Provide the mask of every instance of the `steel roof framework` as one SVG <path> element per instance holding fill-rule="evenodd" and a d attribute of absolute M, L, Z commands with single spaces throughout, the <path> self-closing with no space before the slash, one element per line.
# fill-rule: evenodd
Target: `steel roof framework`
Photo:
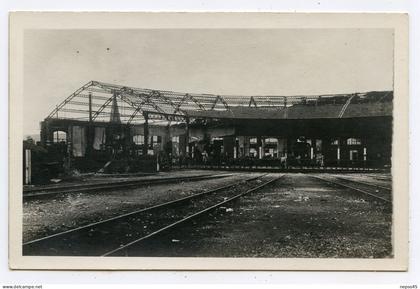
<path fill-rule="evenodd" d="M 109 122 L 112 116 L 112 106 L 115 100 L 119 108 L 119 117 L 122 123 L 144 123 L 144 114 L 147 113 L 149 119 L 168 122 L 180 122 L 189 116 L 188 111 L 228 111 L 233 107 L 249 107 L 282 109 L 300 103 L 315 102 L 322 98 L 342 99 L 343 103 L 348 103 L 355 94 L 306 95 L 294 96 L 250 96 L 185 93 L 171 91 L 147 89 L 123 86 L 96 81 L 91 81 L 78 89 L 57 106 L 46 118 L 66 118 Z M 363 97 L 363 93 L 358 95 Z"/>

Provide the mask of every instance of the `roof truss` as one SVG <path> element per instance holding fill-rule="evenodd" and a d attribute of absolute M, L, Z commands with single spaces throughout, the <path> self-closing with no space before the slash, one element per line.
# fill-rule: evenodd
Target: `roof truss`
<path fill-rule="evenodd" d="M 253 96 L 249 97 L 236 95 L 223 95 L 182 93 L 178 92 L 161 90 L 155 90 L 124 86 L 95 81 L 90 81 L 72 93 L 54 109 L 46 118 L 67 118 L 83 120 L 88 120 L 90 116 L 93 121 L 109 121 L 112 117 L 112 110 L 113 100 L 116 99 L 119 109 L 120 118 L 123 123 L 140 123 L 144 121 L 144 113 L 147 112 L 149 119 L 164 120 L 168 122 L 175 121 L 182 121 L 189 116 L 189 112 L 221 110 L 224 111 L 230 111 L 232 107 L 250 107 L 252 106 L 260 108 L 268 107 L 279 108 L 284 108 L 295 104 L 315 102 L 326 98 L 339 99 L 344 98 L 346 102 L 352 94 L 343 94 L 307 96 Z M 357 95 L 362 96 L 367 94 L 360 93 Z"/>

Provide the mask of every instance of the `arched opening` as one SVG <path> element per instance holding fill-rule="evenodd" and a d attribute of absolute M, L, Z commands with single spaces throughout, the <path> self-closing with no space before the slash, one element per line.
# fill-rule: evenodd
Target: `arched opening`
<path fill-rule="evenodd" d="M 249 155 L 251 158 L 255 158 L 258 157 L 259 153 L 258 140 L 256 137 L 251 137 L 249 140 Z"/>
<path fill-rule="evenodd" d="M 53 132 L 53 143 L 67 143 L 67 132 L 59 130 Z"/>
<path fill-rule="evenodd" d="M 64 131 L 54 131 L 53 134 L 53 143 L 67 143 L 67 133 Z"/>
<path fill-rule="evenodd" d="M 348 138 L 346 142 L 348 146 L 349 145 L 361 145 L 361 139 L 357 138 Z"/>
<path fill-rule="evenodd" d="M 294 143 L 293 150 L 294 157 L 298 160 L 306 160 L 310 159 L 311 155 L 311 140 L 303 136 L 299 136 L 301 137 L 297 138 L 296 142 Z"/>
<path fill-rule="evenodd" d="M 144 139 L 144 135 L 139 135 L 139 134 L 137 135 L 133 135 L 132 138 L 133 142 L 135 146 L 135 155 L 139 156 L 143 154 Z"/>
<path fill-rule="evenodd" d="M 172 147 L 171 149 L 172 157 L 174 158 L 178 158 L 180 155 L 180 136 L 173 136 L 171 140 Z"/>
<path fill-rule="evenodd" d="M 269 158 L 277 158 L 278 156 L 278 139 L 276 138 L 265 138 L 264 141 L 264 157 Z"/>
<path fill-rule="evenodd" d="M 137 145 L 143 145 L 144 143 L 144 135 L 134 135 L 133 138 L 133 142 Z"/>
<path fill-rule="evenodd" d="M 49 148 L 49 154 L 54 155 L 58 158 L 56 159 L 61 159 L 65 156 L 66 156 L 68 151 L 67 140 L 67 134 L 65 131 L 61 131 L 57 130 L 58 131 L 54 131 L 52 135 L 53 135 L 52 141 L 53 141 Z"/>
<path fill-rule="evenodd" d="M 356 162 L 360 161 L 365 154 L 365 150 L 361 150 L 363 149 L 361 147 L 362 143 L 361 139 L 352 137 L 353 138 L 348 138 L 346 141 L 346 143 L 348 147 L 348 160 L 353 164 Z"/>

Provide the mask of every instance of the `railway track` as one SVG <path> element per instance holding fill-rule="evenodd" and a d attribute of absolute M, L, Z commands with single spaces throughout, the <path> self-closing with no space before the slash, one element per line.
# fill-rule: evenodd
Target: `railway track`
<path fill-rule="evenodd" d="M 33 198 L 37 198 L 45 196 L 73 193 L 90 192 L 109 190 L 116 189 L 135 187 L 139 186 L 160 184 L 177 182 L 188 181 L 195 181 L 213 179 L 222 178 L 232 176 L 232 174 L 220 174 L 216 175 L 212 174 L 207 174 L 205 175 L 201 175 L 181 177 L 172 177 L 164 178 L 146 179 L 123 181 L 109 182 L 105 183 L 105 182 L 89 184 L 66 186 L 49 187 L 25 189 L 23 192 L 23 196 L 24 200 Z"/>
<path fill-rule="evenodd" d="M 392 177 L 390 176 L 375 176 L 374 178 L 381 181 L 390 182 L 392 181 Z"/>
<path fill-rule="evenodd" d="M 363 182 L 351 180 L 346 178 L 340 177 L 336 177 L 328 178 L 311 175 L 311 177 L 318 179 L 330 184 L 346 188 L 357 192 L 374 199 L 388 204 L 392 203 L 392 195 L 391 197 L 392 188 L 381 186 Z"/>
<path fill-rule="evenodd" d="M 237 199 L 244 195 L 255 191 L 276 181 L 280 177 L 270 177 L 265 174 L 197 194 L 161 204 L 111 218 L 38 239 L 23 243 L 23 255 L 78 256 L 112 256 L 131 246 L 177 226 Z"/>
<path fill-rule="evenodd" d="M 343 181 L 347 183 L 354 184 L 367 187 L 368 188 L 372 188 L 376 191 L 392 192 L 392 187 L 388 186 L 384 186 L 367 182 L 357 181 L 355 180 L 342 177 L 335 176 L 335 178 L 341 181 Z"/>

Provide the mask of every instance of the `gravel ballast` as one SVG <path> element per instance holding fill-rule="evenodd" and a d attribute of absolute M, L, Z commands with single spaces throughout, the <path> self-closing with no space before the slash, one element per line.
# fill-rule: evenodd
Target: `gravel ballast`
<path fill-rule="evenodd" d="M 127 252 L 127 256 L 228 257 L 325 258 L 392 258 L 391 230 L 392 213 L 389 205 L 366 198 L 364 196 L 342 188 L 336 188 L 303 174 L 287 174 L 275 184 L 265 189 L 251 194 L 233 203 L 227 208 L 221 208 L 185 226 L 180 227 L 133 247 Z"/>
<path fill-rule="evenodd" d="M 135 188 L 89 193 L 75 193 L 39 199 L 32 199 L 23 202 L 23 242 L 25 242 L 94 222 L 99 221 L 136 210 L 149 206 L 172 200 L 241 180 L 246 177 L 242 174 L 235 174 L 232 176 L 219 179 L 186 182 L 147 186 Z M 258 175 L 261 174 L 249 174 L 246 178 Z"/>

